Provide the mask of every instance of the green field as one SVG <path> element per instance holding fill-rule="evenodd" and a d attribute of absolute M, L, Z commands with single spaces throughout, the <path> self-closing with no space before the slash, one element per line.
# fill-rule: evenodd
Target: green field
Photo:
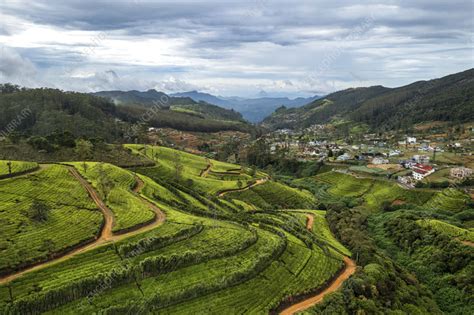
<path fill-rule="evenodd" d="M 329 172 L 315 176 L 315 180 L 327 185 L 327 193 L 333 196 L 346 197 L 362 198 L 366 206 L 371 209 L 378 209 L 385 202 L 391 203 L 395 201 L 406 203 L 423 204 L 429 200 L 432 196 L 433 192 L 422 190 L 408 190 L 401 187 L 395 182 L 381 179 L 380 180 L 364 178 L 357 178 L 353 176 L 335 172 Z"/>
<path fill-rule="evenodd" d="M 206 158 L 180 151 L 164 147 L 155 147 L 149 146 L 145 147 L 141 145 L 127 145 L 127 147 L 156 161 L 157 167 L 139 169 L 139 172 L 152 178 L 158 178 L 178 182 L 182 184 L 190 186 L 195 190 L 203 194 L 217 194 L 219 191 L 229 189 L 238 189 L 238 178 L 226 178 L 226 180 L 221 180 L 217 177 L 213 176 L 205 177 L 201 177 L 201 173 L 208 167 L 208 161 Z M 241 166 L 210 160 L 212 166 L 211 170 L 218 171 L 226 171 L 229 169 L 239 169 Z M 243 185 L 247 184 L 246 179 L 251 180 L 251 176 L 243 178 Z"/>
<path fill-rule="evenodd" d="M 314 235 L 321 238 L 331 246 L 339 252 L 347 256 L 351 256 L 350 251 L 339 242 L 333 235 L 330 230 L 325 217 L 326 212 L 319 210 L 295 210 L 297 211 L 292 211 L 292 215 L 296 216 L 300 220 L 302 224 L 306 224 L 306 214 L 311 214 L 314 218 L 313 227 L 312 231 Z"/>
<path fill-rule="evenodd" d="M 125 234 L 116 242 L 105 242 L 53 264 L 47 264 L 0 285 L 0 313 L 28 313 L 47 312 L 53 314 L 136 313 L 142 310 L 163 313 L 267 313 L 283 300 L 315 289 L 333 277 L 343 265 L 342 254 L 351 255 L 331 234 L 324 218 L 324 212 L 309 210 L 290 211 L 282 209 L 308 209 L 316 206 L 317 201 L 309 191 L 292 188 L 283 184 L 269 181 L 246 190 L 231 193 L 220 199 L 214 193 L 226 187 L 234 187 L 235 181 L 212 179 L 200 176 L 200 171 L 208 165 L 206 159 L 169 149 L 161 148 L 153 153 L 159 166 L 139 169 L 138 174 L 107 164 L 75 162 L 71 163 L 94 188 L 112 211 L 115 218 L 114 232 L 146 223 L 148 213 L 152 213 L 141 198 L 154 203 L 166 216 L 164 223 L 145 232 Z M 48 198 L 59 200 L 64 210 L 69 202 L 95 215 L 97 220 L 88 224 L 85 217 L 79 222 L 71 215 L 62 219 L 61 233 L 67 234 L 69 242 L 79 232 L 86 234 L 86 226 L 94 227 L 88 234 L 98 233 L 102 216 L 79 183 L 64 166 L 55 165 L 32 175 L 1 181 L 0 189 L 8 191 L 9 187 L 25 186 L 24 200 L 46 195 L 45 187 L 58 187 L 58 192 L 47 190 Z M 198 184 L 190 186 L 180 181 L 175 182 L 166 170 L 172 168 L 172 158 L 181 153 L 181 159 L 187 164 L 183 171 L 184 176 L 195 179 Z M 236 165 L 211 161 L 214 172 L 237 172 L 253 180 L 265 174 L 257 172 L 254 177 Z M 313 231 L 307 231 L 303 213 L 308 212 L 315 216 Z M 57 240 L 54 224 L 47 221 L 50 239 Z M 8 253 L 3 261 L 9 264 L 15 263 L 16 255 Z M 210 183 L 216 186 L 212 194 L 201 192 Z M 138 193 L 133 191 L 137 184 L 137 175 L 144 186 Z M 34 241 L 29 244 L 19 243 L 18 248 L 32 248 Z M 252 211 L 261 206 L 271 212 Z M 248 197 L 247 193 L 257 196 L 258 202 Z M 152 169 L 150 178 L 145 175 L 147 169 Z M 13 238 L 6 234 L 4 239 Z"/>
<path fill-rule="evenodd" d="M 114 221 L 113 232 L 120 232 L 151 221 L 155 216 L 154 212 L 135 195 L 131 191 L 137 183 L 134 175 L 125 170 L 110 164 L 88 162 L 86 163 L 71 163 L 80 173 L 84 178 L 88 180 L 99 193 L 108 206 L 112 211 L 114 215 Z"/>
<path fill-rule="evenodd" d="M 8 161 L 0 160 L 0 177 L 5 175 L 9 175 L 10 173 L 10 167 L 11 169 L 11 174 L 14 175 L 20 173 L 28 172 L 29 171 L 38 168 L 38 164 L 34 162 L 12 161 Z"/>
<path fill-rule="evenodd" d="M 229 193 L 226 198 L 241 200 L 247 204 L 259 209 L 267 209 L 302 208 L 315 208 L 317 203 L 316 199 L 310 192 L 293 188 L 273 181 L 268 181 L 261 185 L 255 186 L 248 190 Z"/>
<path fill-rule="evenodd" d="M 353 166 L 349 167 L 350 172 L 351 171 L 356 172 L 366 173 L 372 175 L 386 175 L 390 173 L 378 168 L 371 168 L 364 166 Z"/>
<path fill-rule="evenodd" d="M 102 220 L 102 216 L 88 195 L 85 189 L 75 180 L 64 166 L 54 165 L 34 174 L 0 181 L 0 220 L 2 228 L 0 230 L 0 270 L 3 272 L 44 260 L 55 254 L 82 242 L 93 240 L 99 231 Z M 35 219 L 36 211 L 31 208 L 34 201 L 40 201 L 49 208 L 44 219 Z"/>

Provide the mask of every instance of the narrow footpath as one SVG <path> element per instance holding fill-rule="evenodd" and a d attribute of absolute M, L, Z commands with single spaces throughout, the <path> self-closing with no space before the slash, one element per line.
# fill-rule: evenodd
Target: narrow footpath
<path fill-rule="evenodd" d="M 328 285 L 323 291 L 302 301 L 292 305 L 280 312 L 281 315 L 291 315 L 305 310 L 319 303 L 323 300 L 325 296 L 338 290 L 342 285 L 350 276 L 354 274 L 356 270 L 356 266 L 355 262 L 348 257 L 344 255 L 344 263 L 345 265 L 343 271 L 332 281 Z M 307 224 L 306 226 L 309 231 L 313 229 L 314 216 L 310 214 L 306 214 L 307 218 Z"/>
<path fill-rule="evenodd" d="M 218 192 L 218 196 L 221 197 L 229 193 L 234 192 L 244 191 L 256 186 L 259 185 L 263 184 L 269 180 L 265 178 L 266 179 L 259 179 L 255 181 L 255 183 L 246 186 L 242 188 L 230 189 L 224 191 Z"/>
<path fill-rule="evenodd" d="M 207 177 L 207 176 L 210 171 L 212 167 L 212 163 L 211 163 L 210 159 L 206 158 L 207 163 L 208 163 L 205 169 L 200 172 L 200 177 Z"/>
<path fill-rule="evenodd" d="M 75 248 L 62 254 L 57 255 L 56 257 L 50 260 L 40 263 L 17 272 L 0 278 L 0 284 L 4 284 L 18 278 L 27 273 L 45 268 L 69 259 L 74 256 L 80 253 L 86 252 L 108 243 L 117 241 L 154 229 L 163 223 L 166 219 L 165 214 L 155 205 L 139 194 L 145 184 L 137 175 L 136 178 L 137 183 L 133 191 L 141 200 L 144 203 L 156 213 L 155 220 L 149 224 L 123 234 L 114 235 L 112 231 L 114 220 L 113 212 L 108 208 L 90 183 L 85 180 L 73 166 L 67 166 L 72 176 L 76 178 L 86 190 L 90 196 L 104 215 L 104 223 L 98 237 L 90 243 Z"/>

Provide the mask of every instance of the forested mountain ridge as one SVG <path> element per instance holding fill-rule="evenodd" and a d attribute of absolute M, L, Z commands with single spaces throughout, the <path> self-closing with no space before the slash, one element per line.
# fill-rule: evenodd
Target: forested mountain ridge
<path fill-rule="evenodd" d="M 186 97 L 172 97 L 162 92 L 156 91 L 155 89 L 151 89 L 143 92 L 137 90 L 125 91 L 116 90 L 110 91 L 101 91 L 90 94 L 102 97 L 109 98 L 114 101 L 117 105 L 134 104 L 152 105 L 157 104 L 161 105 L 164 108 L 172 106 L 170 105 L 191 104 L 195 104 L 197 103 L 190 98 Z"/>
<path fill-rule="evenodd" d="M 469 122 L 474 120 L 474 74 L 474 68 L 469 70 L 429 81 L 420 81 L 397 88 L 388 88 L 380 86 L 375 86 L 364 88 L 352 88 L 330 94 L 324 98 L 313 102 L 300 108 L 291 109 L 281 108 L 265 119 L 262 124 L 273 129 L 284 128 L 304 128 L 316 124 L 322 124 L 341 119 L 354 122 L 367 124 L 371 129 L 380 130 L 400 129 L 409 127 L 417 123 L 433 121 Z"/>
<path fill-rule="evenodd" d="M 204 101 L 196 101 L 189 97 L 180 97 L 170 96 L 162 92 L 152 89 L 142 92 L 134 90 L 130 91 L 104 91 L 92 93 L 92 95 L 108 98 L 118 106 L 136 106 L 151 107 L 163 109 L 170 109 L 177 112 L 197 115 L 202 118 L 211 119 L 235 121 L 243 121 L 242 115 L 234 110 L 222 108 L 217 104 L 213 105 Z"/>
<path fill-rule="evenodd" d="M 114 119 L 120 115 L 116 106 L 105 99 L 86 94 L 73 92 L 65 92 L 54 89 L 17 89 L 19 88 L 9 89 L 2 85 L 0 96 L 0 130 L 24 134 L 46 136 L 58 130 L 67 131 L 78 137 L 101 137 L 107 140 L 113 140 L 119 128 Z"/>
<path fill-rule="evenodd" d="M 5 135 L 14 132 L 19 134 L 45 136 L 57 131 L 63 132 L 68 131 L 75 137 L 98 138 L 111 141 L 122 138 L 133 125 L 139 125 L 153 127 L 168 127 L 181 130 L 211 132 L 225 130 L 249 130 L 249 125 L 243 121 L 239 114 L 213 105 L 192 103 L 185 105 L 172 105 L 168 108 L 159 107 L 155 108 L 141 104 L 130 106 L 117 106 L 108 99 L 84 93 L 70 92 L 47 88 L 35 89 L 20 88 L 10 84 L 0 85 L 0 129 Z"/>

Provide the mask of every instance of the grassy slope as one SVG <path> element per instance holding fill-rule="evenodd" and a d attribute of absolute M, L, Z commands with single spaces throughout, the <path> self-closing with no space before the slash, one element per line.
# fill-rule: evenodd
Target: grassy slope
<path fill-rule="evenodd" d="M 407 203 L 422 204 L 427 201 L 432 197 L 432 192 L 417 190 L 409 190 L 402 188 L 396 183 L 383 180 L 378 180 L 363 178 L 358 178 L 348 175 L 335 172 L 329 172 L 315 176 L 316 180 L 329 185 L 330 187 L 327 191 L 334 196 L 363 198 L 366 206 L 371 209 L 376 210 L 386 201 L 391 202 L 398 200 Z"/>
<path fill-rule="evenodd" d="M 13 161 L 8 161 L 0 160 L 0 176 L 9 174 L 9 170 L 8 163 L 11 162 L 11 170 L 12 174 L 20 173 L 32 170 L 38 167 L 38 164 L 34 162 Z"/>
<path fill-rule="evenodd" d="M 0 220 L 2 228 L 0 230 L 0 269 L 17 266 L 23 263 L 29 263 L 47 258 L 49 254 L 59 251 L 84 241 L 93 239 L 98 232 L 102 221 L 102 216 L 82 186 L 71 176 L 66 168 L 62 166 L 54 165 L 38 173 L 22 177 L 4 180 L 0 181 Z M 30 218 L 33 214 L 30 209 L 33 200 L 40 200 L 50 208 L 46 221 L 37 221 Z"/>
<path fill-rule="evenodd" d="M 463 193 L 458 190 L 451 188 L 449 188 L 437 193 L 426 203 L 425 207 L 434 211 L 439 210 L 443 211 L 447 211 L 455 213 L 460 211 L 467 206 L 466 205 L 470 199 L 469 195 Z"/>
<path fill-rule="evenodd" d="M 142 252 L 126 261 L 134 266 L 147 258 L 162 255 L 182 254 L 184 252 L 216 255 L 224 251 L 229 253 L 222 257 L 199 262 L 153 277 L 147 277 L 140 281 L 141 287 L 145 295 L 144 299 L 134 283 L 119 285 L 110 290 L 106 290 L 93 297 L 95 308 L 81 299 L 57 309 L 52 313 L 88 313 L 111 306 L 122 306 L 132 299 L 136 302 L 148 301 L 157 296 L 163 299 L 168 299 L 177 306 L 170 305 L 167 311 L 177 311 L 181 313 L 198 312 L 207 312 L 209 306 L 219 301 L 220 310 L 232 311 L 248 309 L 253 312 L 266 312 L 286 296 L 304 292 L 322 284 L 341 267 L 342 262 L 339 256 L 329 256 L 317 246 L 310 250 L 297 236 L 284 232 L 284 237 L 262 229 L 257 224 L 258 241 L 245 249 L 239 249 L 240 244 L 252 237 L 249 230 L 233 223 L 195 216 L 179 211 L 172 205 L 184 199 L 197 206 L 203 202 L 183 192 L 172 191 L 144 176 L 140 175 L 145 184 L 142 194 L 153 201 L 167 214 L 167 221 L 157 229 L 117 242 L 117 247 L 127 244 L 131 244 L 145 238 L 174 235 L 180 231 L 194 225 L 204 225 L 203 231 L 187 239 L 167 245 L 161 249 Z M 30 273 L 12 282 L 12 289 L 16 299 L 25 298 L 33 292 L 35 301 L 47 292 L 121 266 L 121 260 L 117 255 L 112 245 L 106 245 L 88 252 L 80 254 L 71 259 L 41 270 Z M 309 198 L 309 193 L 299 191 L 277 183 L 267 200 L 275 207 L 275 201 L 271 200 L 273 194 L 290 194 L 290 198 Z M 207 296 L 204 290 L 195 298 L 183 303 L 182 299 L 175 297 L 178 293 L 204 283 L 212 289 Z M 318 228 L 313 232 L 335 244 L 335 240 L 330 238 L 322 217 L 314 223 Z M 120 171 L 111 168 L 110 173 L 117 185 L 126 188 L 131 187 L 133 179 L 128 176 L 116 178 L 114 174 Z M 0 310 L 10 298 L 6 286 L 0 286 Z M 271 251 L 277 248 L 284 238 L 288 238 L 288 244 L 282 253 L 273 258 Z M 93 166 L 91 164 L 86 173 L 94 184 Z M 278 220 L 285 220 L 285 216 Z M 84 308 L 78 309 L 81 304 Z"/>
<path fill-rule="evenodd" d="M 80 172 L 82 176 L 88 180 L 101 195 L 114 214 L 115 219 L 114 223 L 113 232 L 129 229 L 141 224 L 148 222 L 153 219 L 155 215 L 151 209 L 136 196 L 131 191 L 136 184 L 135 178 L 133 174 L 127 171 L 110 164 L 105 164 L 90 162 L 84 163 L 70 163 Z M 102 184 L 105 180 L 109 181 L 111 186 L 110 192 L 106 195 Z"/>
<path fill-rule="evenodd" d="M 201 172 L 206 168 L 208 164 L 207 160 L 203 157 L 172 149 L 163 147 L 152 147 L 148 146 L 146 152 L 143 146 L 139 145 L 126 145 L 130 148 L 145 155 L 150 158 L 154 159 L 158 165 L 145 171 L 147 176 L 152 172 L 161 179 L 166 179 L 172 181 L 176 181 L 176 168 L 177 164 L 183 167 L 180 176 L 180 181 L 185 182 L 191 180 L 193 183 L 193 188 L 202 193 L 211 194 L 215 194 L 221 190 L 238 188 L 237 180 L 227 180 L 223 181 L 215 178 L 200 177 Z M 224 164 L 230 168 L 240 168 L 238 165 Z M 222 162 L 210 161 L 214 163 L 222 169 Z"/>

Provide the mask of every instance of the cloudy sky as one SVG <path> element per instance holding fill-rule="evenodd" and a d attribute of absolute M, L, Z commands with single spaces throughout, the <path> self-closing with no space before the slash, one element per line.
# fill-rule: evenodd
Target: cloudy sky
<path fill-rule="evenodd" d="M 473 45 L 474 13 L 473 0 L 375 1 L 308 1 L 250 0 L 228 1 L 162 1 L 140 0 L 125 1 L 73 0 L 23 1 L 1 0 L 0 5 L 0 82 L 11 82 L 30 87 L 46 86 L 79 91 L 146 89 L 153 88 L 168 92 L 199 90 L 221 95 L 253 96 L 265 93 L 271 95 L 306 96 L 325 93 L 350 87 L 382 84 L 391 87 L 403 85 L 414 81 L 435 78 L 474 67 Z"/>

